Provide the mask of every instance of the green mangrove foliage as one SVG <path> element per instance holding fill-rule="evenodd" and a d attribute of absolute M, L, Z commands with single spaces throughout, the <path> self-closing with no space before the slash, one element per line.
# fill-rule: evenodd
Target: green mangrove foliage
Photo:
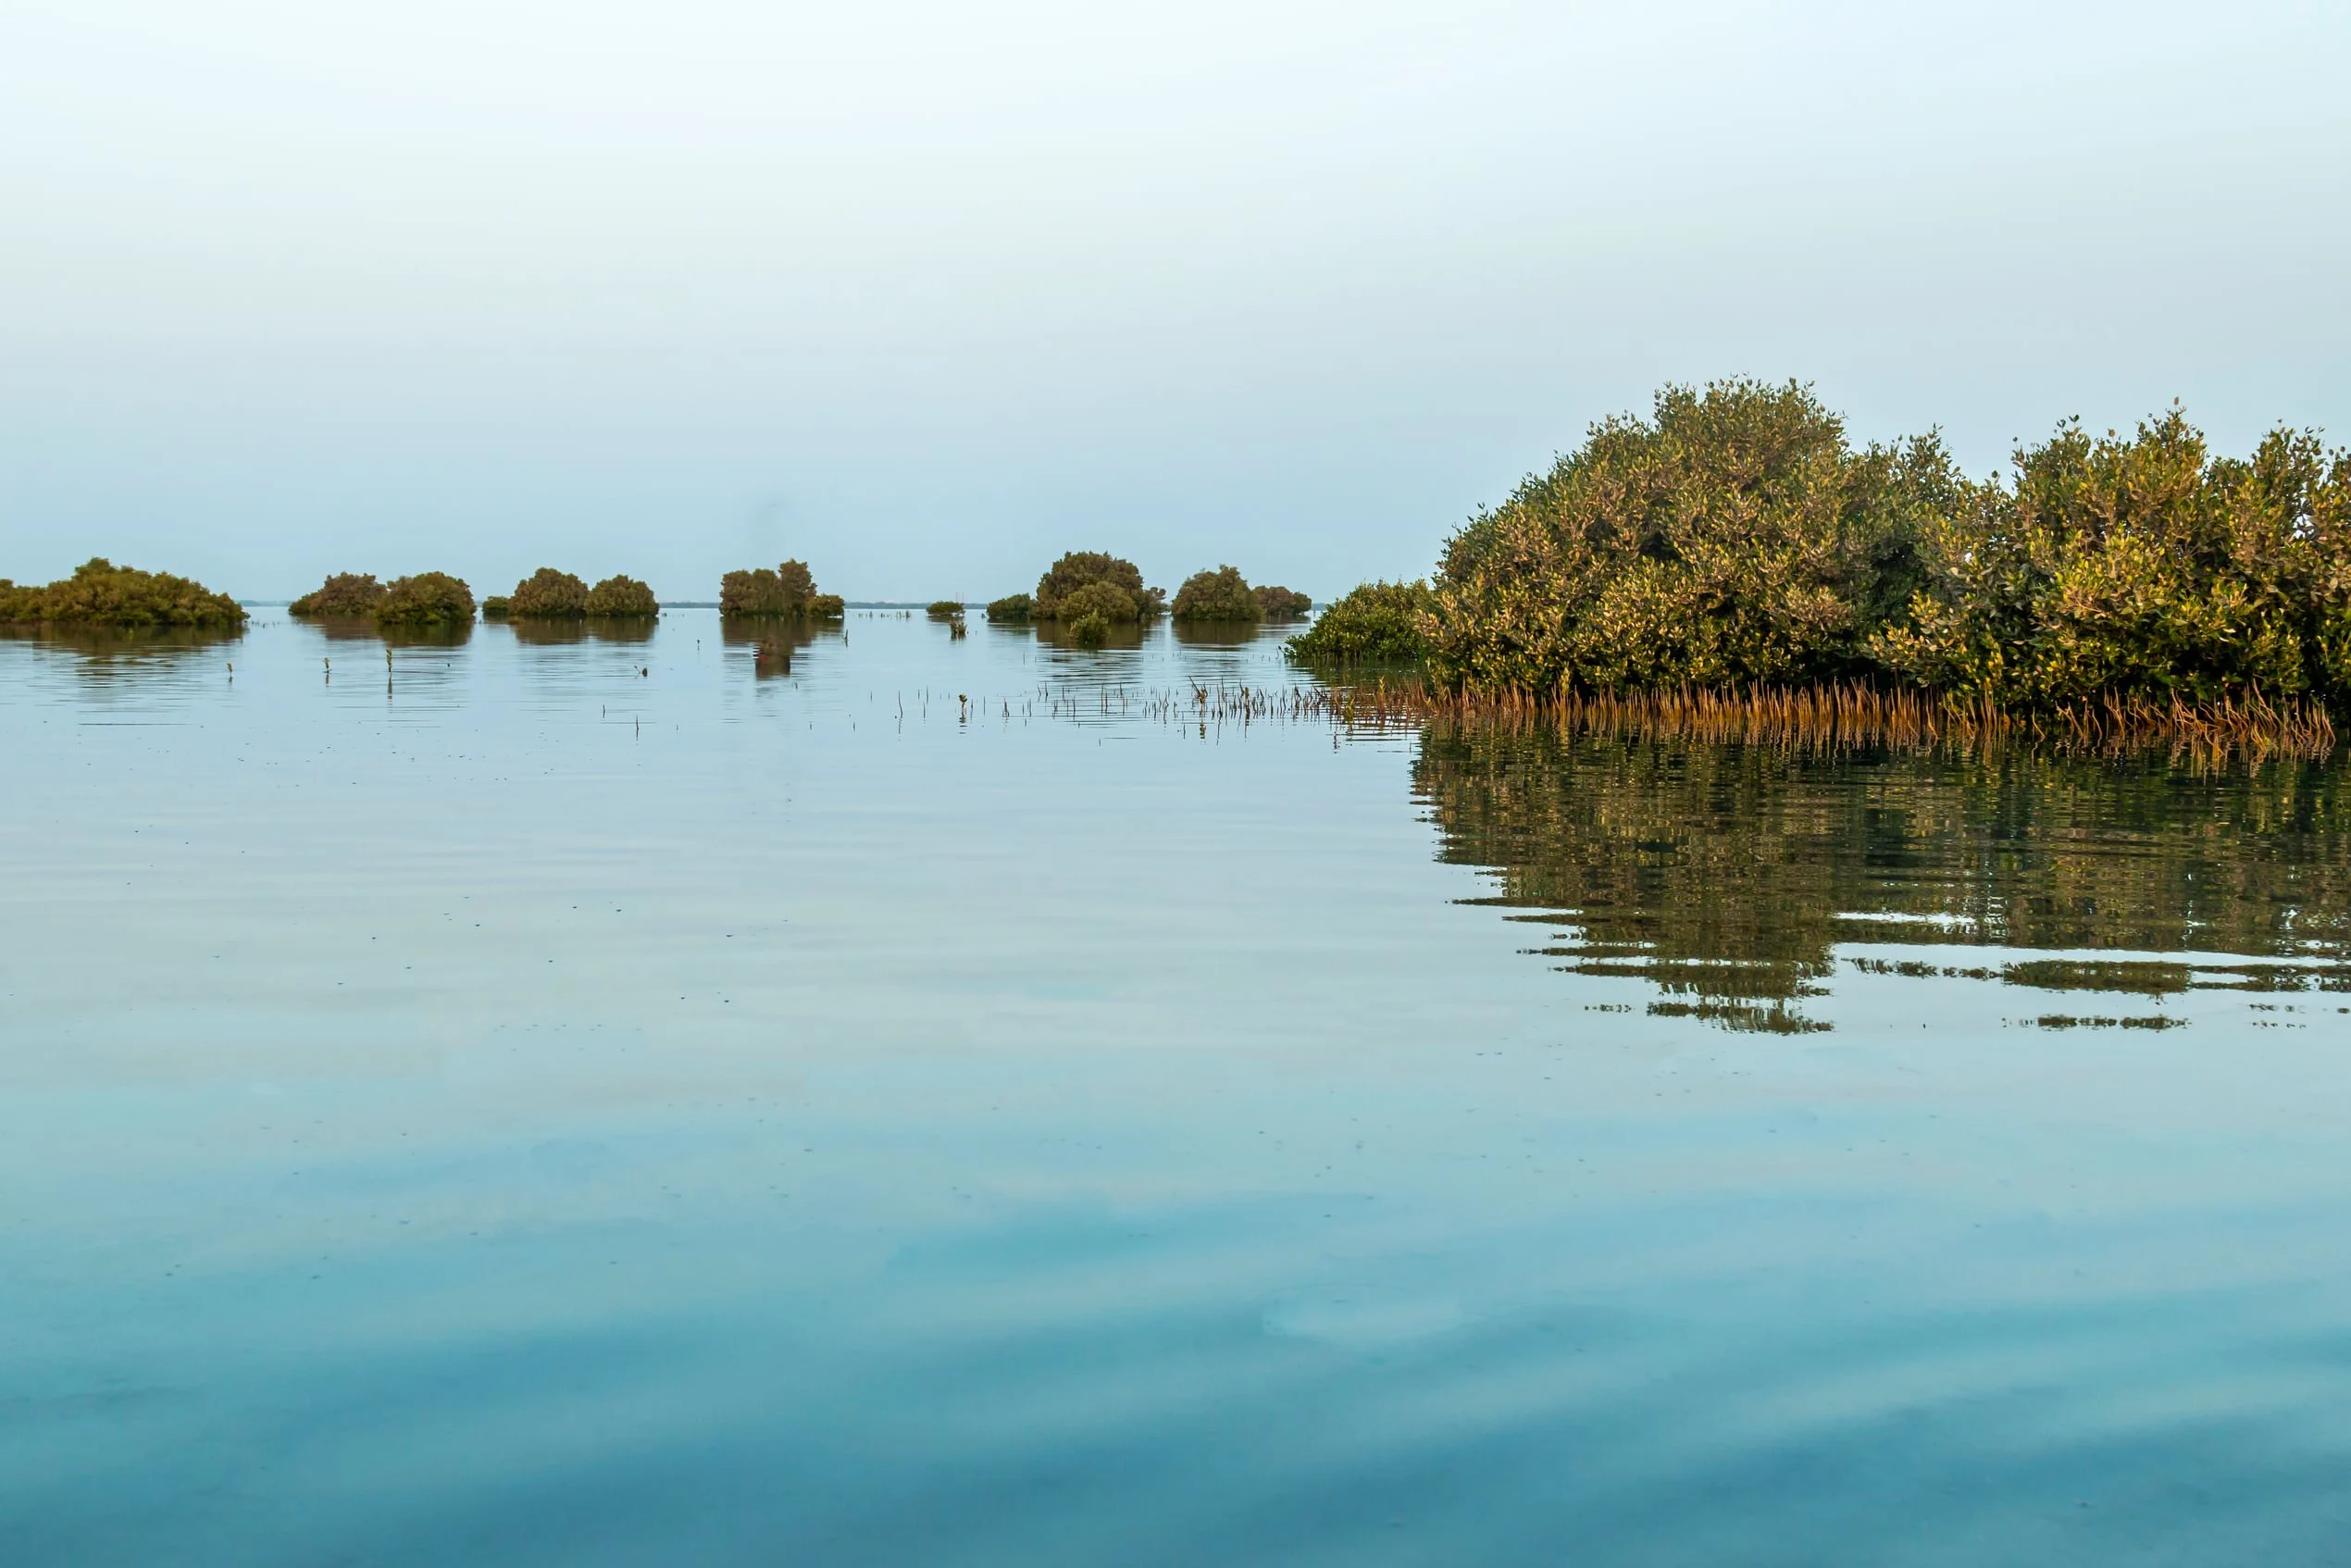
<path fill-rule="evenodd" d="M 502 595 L 490 595 L 481 600 L 479 608 L 482 617 L 487 620 L 504 620 L 511 617 L 512 610 L 511 602 L 508 597 Z"/>
<path fill-rule="evenodd" d="M 1595 426 L 1583 447 L 1461 529 L 1449 542 L 1434 589 L 1438 603 L 1426 626 L 1433 675 L 1445 686 L 1544 691 L 1818 679 L 1865 668 L 1869 640 L 1903 608 L 1922 578 L 1915 546 L 1924 521 L 1965 487 L 1934 438 L 1856 454 L 1846 442 L 1841 422 L 1805 388 L 1738 381 L 1661 392 L 1651 421 L 1623 416 Z"/>
<path fill-rule="evenodd" d="M 992 623 L 1024 623 L 1032 619 L 1032 598 L 1027 593 L 1014 593 L 990 602 L 987 604 L 985 612 L 987 619 Z"/>
<path fill-rule="evenodd" d="M 185 578 L 115 566 L 105 558 L 92 558 L 68 577 L 40 588 L 0 579 L 0 624 L 33 624 L 125 628 L 231 628 L 243 626 L 248 613 L 231 598 Z"/>
<path fill-rule="evenodd" d="M 586 599 L 586 613 L 591 616 L 617 618 L 659 616 L 660 607 L 653 589 L 643 582 L 623 575 L 616 575 L 601 581 L 589 591 Z"/>
<path fill-rule="evenodd" d="M 1142 618 L 1135 600 L 1120 588 L 1109 582 L 1096 581 L 1081 585 L 1061 600 L 1054 618 L 1071 624 L 1090 616 L 1098 617 L 1110 624 L 1131 623 Z"/>
<path fill-rule="evenodd" d="M 930 604 L 927 608 L 927 618 L 938 621 L 951 621 L 964 618 L 964 606 L 961 602 L 952 600 L 941 600 Z"/>
<path fill-rule="evenodd" d="M 466 582 L 438 571 L 394 579 L 376 605 L 373 616 L 379 628 L 431 628 L 472 625 L 476 604 Z"/>
<path fill-rule="evenodd" d="M 291 603 L 288 613 L 299 618 L 369 618 L 387 591 L 372 574 L 342 573 L 329 576 L 320 587 Z"/>
<path fill-rule="evenodd" d="M 1253 591 L 1262 617 L 1266 620 L 1279 622 L 1304 618 L 1312 609 L 1312 602 L 1310 596 L 1281 586 L 1261 586 Z"/>
<path fill-rule="evenodd" d="M 1197 572 L 1182 582 L 1172 606 L 1172 616 L 1178 621 L 1255 622 L 1263 617 L 1263 607 L 1252 590 L 1238 569 L 1226 565 L 1214 569 Z"/>
<path fill-rule="evenodd" d="M 775 570 L 761 568 L 728 572 L 722 579 L 720 599 L 721 616 L 802 617 L 823 621 L 838 621 L 845 616 L 845 604 L 840 596 L 817 593 L 811 570 L 800 560 L 786 560 Z"/>
<path fill-rule="evenodd" d="M 1325 608 L 1311 628 L 1287 641 L 1285 651 L 1296 662 L 1331 666 L 1415 663 L 1427 653 L 1426 628 L 1436 613 L 1437 598 L 1425 581 L 1390 583 L 1377 581 L 1362 584 Z"/>
<path fill-rule="evenodd" d="M 1555 694 L 1858 678 L 1909 685 L 1995 708 L 2041 711 L 2106 697 L 2179 702 L 2351 695 L 2351 454 L 2326 453 L 2315 434 L 2273 431 L 2248 460 L 2217 458 L 2177 408 L 2123 436 L 2092 439 L 2074 423 L 2015 455 L 2009 479 L 1968 479 L 1932 435 L 1857 450 L 1808 388 L 1734 381 L 1661 391 L 1650 418 L 1617 417 L 1593 427 L 1584 445 L 1451 537 L 1421 625 L 1433 679 L 1446 690 Z"/>
<path fill-rule="evenodd" d="M 515 619 L 578 619 L 588 615 L 589 588 L 579 577 L 545 566 L 516 584 L 509 598 L 508 616 Z"/>
<path fill-rule="evenodd" d="M 1061 558 L 1041 576 L 1028 610 L 1034 619 L 1073 621 L 1096 614 L 1111 624 L 1152 620 L 1165 609 L 1164 591 L 1146 586 L 1138 568 L 1132 562 L 1102 553 L 1071 552 Z"/>
<path fill-rule="evenodd" d="M 763 568 L 729 574 L 722 581 L 721 614 L 764 616 L 793 616 L 805 615 L 816 592 L 812 572 L 803 562 L 787 559 L 775 572 Z"/>
<path fill-rule="evenodd" d="M 2257 691 L 2270 697 L 2351 695 L 2351 454 L 2327 454 L 2314 434 L 2272 430 L 2249 459 L 2215 458 L 2177 407 L 2126 438 L 2092 439 L 2071 423 L 2045 444 L 2016 454 L 2013 484 L 1968 486 L 1922 530 L 1918 549 L 1923 581 L 1905 616 L 1876 636 L 1869 652 L 1885 667 L 1922 686 L 1961 693 L 2001 707 L 2044 708 L 2108 694 L 2203 704 Z"/>

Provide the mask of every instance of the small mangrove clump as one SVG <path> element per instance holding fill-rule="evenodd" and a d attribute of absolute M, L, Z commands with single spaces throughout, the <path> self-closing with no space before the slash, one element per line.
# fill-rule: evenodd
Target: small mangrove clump
<path fill-rule="evenodd" d="M 1172 616 L 1180 622 L 1255 622 L 1263 616 L 1261 603 L 1238 570 L 1227 565 L 1215 569 L 1198 571 L 1182 583 L 1172 606 Z"/>
<path fill-rule="evenodd" d="M 1075 552 L 1065 554 L 1042 575 L 1029 606 L 1035 619 L 1072 622 L 1095 613 L 1113 624 L 1152 620 L 1165 609 L 1164 590 L 1146 587 L 1138 568 L 1129 561 L 1102 553 Z"/>
<path fill-rule="evenodd" d="M 372 574 L 342 573 L 329 576 L 318 589 L 292 602 L 288 613 L 298 618 L 358 618 L 370 617 L 387 590 Z"/>
<path fill-rule="evenodd" d="M 1304 618 L 1312 609 L 1312 602 L 1310 596 L 1281 586 L 1263 586 L 1253 590 L 1263 618 L 1269 621 L 1285 622 Z"/>
<path fill-rule="evenodd" d="M 459 579 L 438 571 L 394 579 L 374 609 L 374 619 L 379 628 L 432 628 L 472 624 L 476 603 L 467 584 Z"/>
<path fill-rule="evenodd" d="M 503 620 L 511 617 L 511 600 L 505 595 L 491 595 L 480 601 L 480 614 L 485 620 Z"/>
<path fill-rule="evenodd" d="M 989 603 L 985 611 L 986 618 L 992 623 L 1009 624 L 1028 622 L 1032 617 L 1032 599 L 1028 593 L 1014 593 Z"/>
<path fill-rule="evenodd" d="M 764 568 L 727 573 L 723 578 L 720 595 L 722 616 L 788 616 L 803 614 L 815 591 L 812 574 L 804 563 L 789 559 L 774 570 Z"/>
<path fill-rule="evenodd" d="M 722 576 L 720 604 L 722 617 L 802 617 L 815 620 L 839 621 L 845 616 L 845 605 L 840 596 L 817 593 L 810 568 L 802 561 L 787 559 L 777 569 L 759 568 L 728 572 Z"/>
<path fill-rule="evenodd" d="M 1425 581 L 1396 582 L 1375 581 L 1361 585 L 1325 609 L 1312 627 L 1287 642 L 1285 652 L 1296 662 L 1312 665 L 1403 664 L 1423 660 L 1428 648 L 1424 627 L 1436 609 L 1437 598 Z"/>
<path fill-rule="evenodd" d="M 941 600 L 930 604 L 927 608 L 927 618 L 938 621 L 952 621 L 964 618 L 964 606 L 960 601 Z"/>
<path fill-rule="evenodd" d="M 589 589 L 583 580 L 575 575 L 543 566 L 517 584 L 509 598 L 509 616 L 516 619 L 573 619 L 584 617 L 589 612 Z"/>
<path fill-rule="evenodd" d="M 646 583 L 623 575 L 616 575 L 599 582 L 586 595 L 586 612 L 589 616 L 603 617 L 653 617 L 660 615 L 660 607 L 653 591 Z"/>
<path fill-rule="evenodd" d="M 117 566 L 104 558 L 93 558 L 76 569 L 72 576 L 44 587 L 19 586 L 0 578 L 0 623 L 32 623 L 120 628 L 238 628 L 247 619 L 247 612 L 230 596 L 209 591 L 194 581 L 173 575 Z"/>

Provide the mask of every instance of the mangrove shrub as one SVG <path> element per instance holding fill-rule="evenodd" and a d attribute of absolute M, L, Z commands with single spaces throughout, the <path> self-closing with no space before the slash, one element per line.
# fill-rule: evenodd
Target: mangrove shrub
<path fill-rule="evenodd" d="M 1916 546 L 1923 523 L 1964 486 L 1934 436 L 1856 453 L 1846 442 L 1842 423 L 1804 387 L 1742 380 L 1661 392 L 1651 419 L 1620 417 L 1594 426 L 1585 444 L 1449 540 L 1434 589 L 1437 604 L 1427 632 L 1433 673 L 1446 685 L 1542 691 L 1796 681 L 1848 675 L 1867 667 L 1870 641 L 1905 606 L 1921 577 Z"/>
<path fill-rule="evenodd" d="M 1014 593 L 989 603 L 984 613 L 988 620 L 996 623 L 1016 623 L 1029 621 L 1032 616 L 1032 597 L 1026 593 Z"/>
<path fill-rule="evenodd" d="M 1422 623 L 1433 677 L 1451 688 L 1596 691 L 1858 678 L 1898 682 L 2006 710 L 2045 710 L 2102 698 L 2197 703 L 2249 697 L 2351 699 L 2351 454 L 2327 452 L 2317 434 L 2274 429 L 2247 459 L 2217 457 L 2177 407 L 2124 436 L 2090 437 L 2075 421 L 2013 456 L 2010 474 L 1974 481 L 1959 473 L 1934 435 L 1856 451 L 1807 388 L 1737 381 L 1661 392 L 1651 418 L 1617 417 L 1594 427 L 1583 446 L 1451 538 Z"/>
<path fill-rule="evenodd" d="M 1136 602 L 1124 589 L 1106 581 L 1094 581 L 1081 585 L 1060 600 L 1056 619 L 1071 625 L 1090 616 L 1109 625 L 1135 623 L 1143 617 Z"/>
<path fill-rule="evenodd" d="M 1311 628 L 1289 640 L 1284 651 L 1300 663 L 1332 665 L 1418 662 L 1428 652 L 1424 628 L 1433 619 L 1437 599 L 1425 581 L 1363 583 L 1325 609 Z"/>
<path fill-rule="evenodd" d="M 1180 587 L 1171 609 L 1174 618 L 1184 621 L 1251 622 L 1261 619 L 1263 612 L 1258 599 L 1238 569 L 1226 565 L 1213 570 L 1201 570 L 1188 578 Z"/>
<path fill-rule="evenodd" d="M 379 628 L 432 628 L 471 624 L 476 604 L 469 588 L 462 579 L 437 571 L 395 579 L 377 604 L 373 616 Z"/>
<path fill-rule="evenodd" d="M 728 572 L 722 577 L 720 598 L 721 616 L 777 617 L 808 616 L 817 618 L 840 618 L 839 612 L 827 616 L 821 612 L 820 602 L 827 600 L 839 605 L 838 596 L 818 595 L 810 568 L 799 560 L 785 560 L 777 569 L 759 568 Z"/>
<path fill-rule="evenodd" d="M 960 601 L 941 600 L 930 604 L 927 608 L 927 616 L 930 620 L 950 621 L 963 618 L 964 615 L 964 606 Z"/>
<path fill-rule="evenodd" d="M 490 595 L 481 600 L 479 609 L 484 620 L 504 620 L 511 617 L 511 601 L 504 595 Z"/>
<path fill-rule="evenodd" d="M 118 566 L 103 558 L 92 558 L 68 577 L 43 587 L 20 586 L 0 578 L 0 622 L 118 628 L 235 628 L 243 625 L 248 613 L 230 597 L 178 576 Z"/>
<path fill-rule="evenodd" d="M 1312 611 L 1312 602 L 1310 596 L 1281 586 L 1261 586 L 1253 591 L 1262 617 L 1270 621 L 1287 621 L 1303 618 Z"/>
<path fill-rule="evenodd" d="M 616 575 L 598 582 L 586 595 L 586 612 L 589 616 L 605 617 L 653 617 L 660 615 L 660 606 L 653 590 L 645 583 L 624 575 Z"/>
<path fill-rule="evenodd" d="M 292 616 L 304 618 L 352 618 L 370 616 L 386 590 L 372 574 L 342 573 L 329 576 L 318 589 L 292 602 L 288 610 Z"/>
<path fill-rule="evenodd" d="M 1074 620 L 1087 614 L 1100 614 L 1112 622 L 1153 619 L 1164 609 L 1164 591 L 1146 586 L 1138 568 L 1129 561 L 1102 553 L 1076 552 L 1066 554 L 1042 575 L 1031 601 L 1030 613 L 1036 619 Z M 1073 609 L 1074 596 L 1095 586 L 1115 591 L 1117 601 L 1098 594 Z M 1120 599 L 1125 608 L 1115 608 Z"/>
<path fill-rule="evenodd" d="M 2177 407 L 2126 438 L 2091 439 L 2073 422 L 2043 444 L 2016 454 L 2012 484 L 1970 486 L 1921 539 L 1924 580 L 1905 618 L 1878 636 L 1872 651 L 1888 671 L 1921 684 L 2007 707 L 2048 707 L 2105 694 L 2199 703 L 2257 691 L 2268 696 L 2351 696 L 2351 454 L 2327 454 L 2315 435 L 2276 429 L 2245 460 L 2214 457 Z"/>
<path fill-rule="evenodd" d="M 575 619 L 588 615 L 589 588 L 579 577 L 544 566 L 518 583 L 509 597 L 508 616 L 516 619 Z"/>

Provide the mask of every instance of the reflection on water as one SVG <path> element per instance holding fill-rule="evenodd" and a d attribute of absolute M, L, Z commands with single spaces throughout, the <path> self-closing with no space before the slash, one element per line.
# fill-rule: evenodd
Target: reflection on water
<path fill-rule="evenodd" d="M 1064 623 L 1057 621 L 1038 621 L 1029 626 L 1029 633 L 1040 646 L 1080 657 L 1096 653 L 1135 652 L 1140 650 L 1156 628 L 1133 622 L 1110 623 L 1099 643 L 1088 643 L 1074 636 Z"/>
<path fill-rule="evenodd" d="M 570 645 L 592 640 L 610 642 L 641 643 L 652 641 L 658 628 L 658 616 L 589 617 L 566 619 L 523 618 L 504 622 L 518 643 L 540 646 Z"/>
<path fill-rule="evenodd" d="M 753 675 L 762 679 L 779 678 L 792 674 L 794 657 L 824 637 L 838 641 L 845 635 L 840 628 L 795 618 L 754 618 L 730 617 L 719 621 L 723 647 L 750 654 Z"/>
<path fill-rule="evenodd" d="M 1190 647 L 1218 649 L 1233 649 L 1246 647 L 1257 641 L 1267 628 L 1259 623 L 1240 622 L 1200 622 L 1178 620 L 1171 622 L 1171 633 L 1177 642 Z M 1296 630 L 1295 626 L 1283 626 L 1279 632 L 1284 635 Z"/>
<path fill-rule="evenodd" d="M 469 637 L 473 624 L 430 628 L 404 627 L 380 629 L 369 616 L 303 616 L 303 622 L 330 642 L 385 641 L 393 639 L 442 641 L 453 646 Z"/>
<path fill-rule="evenodd" d="M 1991 979 L 2053 989 L 2105 989 L 2155 996 L 2207 986 L 2351 990 L 2351 802 L 2341 767 L 2283 762 L 2197 774 L 2170 767 L 2161 756 L 2096 760 L 2008 751 L 1985 756 L 1902 753 L 1822 758 L 1763 749 L 1484 732 L 1429 734 L 1415 759 L 1413 787 L 1441 831 L 1445 859 L 1492 869 L 1499 887 L 1490 901 L 1561 927 L 1562 941 L 1540 951 L 1576 974 L 1638 977 L 1735 1028 L 1823 1028 L 1803 1000 L 1826 994 L 1844 947 L 1872 942 L 1959 949 L 2109 950 L 2116 952 L 2228 954 L 2274 962 L 2233 964 L 2096 957 L 1861 960 L 1874 973 Z"/>
<path fill-rule="evenodd" d="M 184 628 L 110 628 L 67 625 L 32 627 L 0 625 L 0 639 L 69 655 L 71 669 L 92 680 L 133 679 L 181 668 L 199 658 L 233 647 L 244 635 L 241 629 Z"/>

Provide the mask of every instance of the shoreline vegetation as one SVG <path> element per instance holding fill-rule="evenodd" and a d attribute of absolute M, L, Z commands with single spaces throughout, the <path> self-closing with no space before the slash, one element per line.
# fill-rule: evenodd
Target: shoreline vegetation
<path fill-rule="evenodd" d="M 186 578 L 116 566 L 103 557 L 93 557 L 68 578 L 44 586 L 20 585 L 0 578 L 0 624 L 137 629 L 158 628 L 233 629 L 242 628 L 249 613 L 230 595 L 214 591 Z"/>
<path fill-rule="evenodd" d="M 2179 407 L 2099 438 L 2071 420 L 1982 479 L 1962 473 L 1934 432 L 1860 448 L 1807 385 L 1737 380 L 1660 390 L 1648 415 L 1619 415 L 1591 426 L 1582 444 L 1457 529 L 1426 580 L 1363 583 L 1319 613 L 1284 652 L 1325 684 L 1332 712 L 1383 722 L 1499 720 L 1621 732 L 1839 745 L 1936 743 L 2011 737 L 2096 745 L 2128 734 L 2167 743 L 2325 754 L 2351 690 L 2351 452 L 2326 449 L 2317 431 L 2273 429 L 2245 458 L 2216 454 Z M 1052 562 L 1034 588 L 986 604 L 991 624 L 1030 626 L 1067 647 L 1125 646 L 1163 616 L 1204 631 L 1304 617 L 1312 602 L 1224 565 L 1189 575 L 1171 600 L 1128 559 L 1079 550 Z M 198 583 L 93 560 L 46 588 L 0 581 L 0 624 L 238 628 L 246 611 Z M 296 617 L 370 619 L 380 628 L 469 626 L 477 606 L 462 579 L 429 572 L 391 581 L 346 572 L 289 606 Z M 659 616 L 651 588 L 621 575 L 595 584 L 544 567 L 480 610 L 519 622 Z M 726 620 L 842 621 L 844 601 L 820 591 L 803 561 L 724 574 L 717 605 Z M 940 599 L 927 613 L 961 631 L 965 606 Z"/>
<path fill-rule="evenodd" d="M 1976 479 L 1962 474 L 1934 433 L 1858 450 L 1808 387 L 1736 380 L 1661 390 L 1648 418 L 1623 415 L 1592 426 L 1583 445 L 1455 531 L 1427 583 L 1363 585 L 1333 605 L 1288 650 L 1308 669 L 1378 677 L 1366 702 L 1417 713 L 1489 711 L 1691 733 L 2096 737 L 2124 731 L 2202 745 L 2220 738 L 2306 754 L 2332 746 L 2332 709 L 2351 698 L 2351 454 L 2326 451 L 2317 432 L 2273 429 L 2245 459 L 2216 455 L 2177 406 L 2124 435 L 2090 436 L 2075 421 L 2013 454 L 2009 474 Z"/>
<path fill-rule="evenodd" d="M 2329 709 L 2308 697 L 2273 703 L 2257 696 L 2196 703 L 2114 695 L 2041 710 L 2009 711 L 1914 690 L 1889 690 L 1852 680 L 1797 687 L 1700 688 L 1546 696 L 1445 690 L 1410 674 L 1396 678 L 1383 676 L 1329 687 L 1328 716 L 1350 727 L 1507 730 L 1649 742 L 1674 741 L 1746 745 L 1797 753 L 1961 751 L 1975 754 L 2018 745 L 2111 756 L 2160 749 L 2201 765 L 2216 765 L 2227 759 L 2324 761 L 2338 739 Z"/>

